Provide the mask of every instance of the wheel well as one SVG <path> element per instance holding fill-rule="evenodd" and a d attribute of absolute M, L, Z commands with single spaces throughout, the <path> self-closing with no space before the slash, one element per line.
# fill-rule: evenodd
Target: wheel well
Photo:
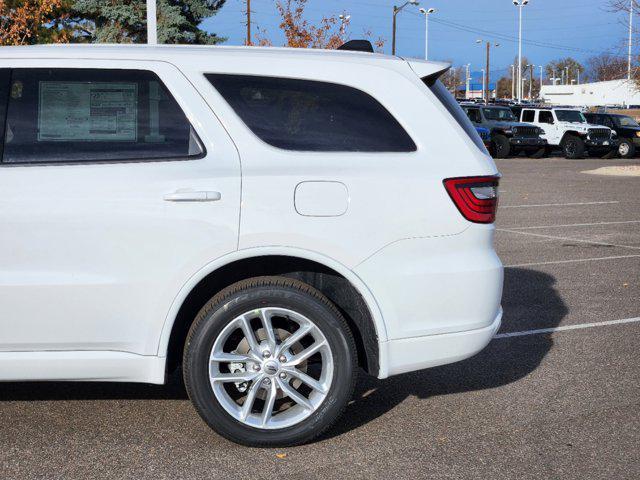
<path fill-rule="evenodd" d="M 573 136 L 579 138 L 581 138 L 580 137 L 577 131 L 566 131 L 563 135 L 563 136 L 560 143 L 561 145 L 568 137 Z"/>
<path fill-rule="evenodd" d="M 209 274 L 194 287 L 182 303 L 172 327 L 167 354 L 167 372 L 172 373 L 181 363 L 184 344 L 190 326 L 203 305 L 221 290 L 239 281 L 258 276 L 277 275 L 298 279 L 321 291 L 342 313 L 350 328 L 356 344 L 359 366 L 372 375 L 378 375 L 379 361 L 378 339 L 371 314 L 363 298 L 347 279 L 335 271 L 319 263 L 297 257 L 281 256 L 261 256 L 236 261 L 222 267 Z"/>

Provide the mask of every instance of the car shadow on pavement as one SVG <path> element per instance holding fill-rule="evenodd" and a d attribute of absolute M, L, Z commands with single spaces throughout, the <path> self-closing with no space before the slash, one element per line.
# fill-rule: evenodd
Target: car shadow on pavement
<path fill-rule="evenodd" d="M 537 335 L 493 340 L 485 350 L 470 359 L 453 364 L 380 380 L 364 374 L 360 376 L 352 402 L 348 406 L 341 421 L 320 438 L 326 439 L 337 436 L 366 424 L 388 412 L 408 397 L 413 396 L 423 399 L 435 396 L 493 388 L 516 381 L 534 371 L 552 347 L 553 342 L 549 335 Z M 557 326 L 568 312 L 567 307 L 554 287 L 555 278 L 549 274 L 529 269 L 517 268 L 506 268 L 505 273 L 505 284 L 502 303 L 504 310 L 502 333 L 539 328 L 549 328 Z M 115 383 L 30 382 L 24 383 L 0 383 L 0 401 L 85 400 L 136 400 L 140 399 L 159 400 L 188 400 L 179 371 L 171 376 L 167 385 L 155 385 Z"/>
<path fill-rule="evenodd" d="M 329 438 L 355 429 L 385 414 L 407 398 L 413 396 L 422 399 L 437 396 L 494 388 L 517 381 L 535 370 L 553 346 L 553 341 L 549 335 L 536 335 L 495 339 L 481 352 L 472 358 L 452 364 L 397 376 L 384 380 L 365 375 L 361 375 L 352 401 L 347 408 L 344 416 L 337 426 L 326 433 L 323 438 Z M 506 268 L 502 303 L 504 310 L 502 326 L 499 333 L 557 327 L 568 312 L 568 308 L 555 288 L 556 278 L 544 272 L 521 268 Z"/>

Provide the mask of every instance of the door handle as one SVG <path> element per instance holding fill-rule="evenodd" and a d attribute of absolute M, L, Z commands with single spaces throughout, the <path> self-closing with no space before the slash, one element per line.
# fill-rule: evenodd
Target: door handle
<path fill-rule="evenodd" d="M 176 192 L 164 195 L 164 201 L 179 202 L 204 202 L 219 201 L 221 198 L 221 193 L 214 191 L 176 191 Z"/>

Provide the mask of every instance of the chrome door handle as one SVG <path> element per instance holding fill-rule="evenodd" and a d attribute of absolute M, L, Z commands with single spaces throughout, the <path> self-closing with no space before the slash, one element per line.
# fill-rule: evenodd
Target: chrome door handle
<path fill-rule="evenodd" d="M 221 193 L 214 191 L 176 191 L 176 192 L 164 195 L 164 201 L 179 202 L 204 202 L 219 201 L 221 198 Z"/>

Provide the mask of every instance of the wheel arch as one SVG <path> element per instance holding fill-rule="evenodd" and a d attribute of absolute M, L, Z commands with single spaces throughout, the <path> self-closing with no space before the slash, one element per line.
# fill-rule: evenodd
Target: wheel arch
<path fill-rule="evenodd" d="M 380 344 L 388 339 L 379 307 L 369 289 L 355 273 L 340 263 L 317 253 L 300 249 L 280 248 L 259 248 L 239 251 L 207 264 L 191 277 L 183 286 L 175 298 L 165 319 L 158 347 L 158 355 L 166 358 L 167 372 L 171 372 L 181 361 L 182 347 L 189 328 L 200 308 L 217 292 L 238 281 L 257 276 L 280 275 L 299 279 L 318 289 L 336 305 L 346 318 L 356 341 L 359 365 L 376 377 L 380 370 Z"/>

